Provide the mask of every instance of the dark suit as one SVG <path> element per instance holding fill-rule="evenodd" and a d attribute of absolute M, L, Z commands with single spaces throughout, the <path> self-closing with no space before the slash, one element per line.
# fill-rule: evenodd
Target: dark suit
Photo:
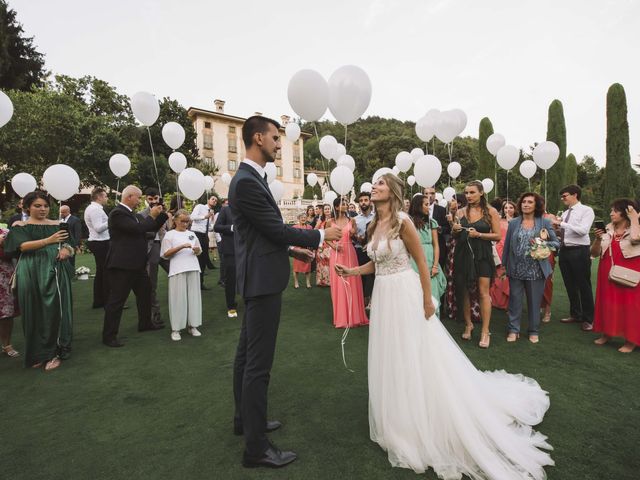
<path fill-rule="evenodd" d="M 157 231 L 146 232 L 147 246 L 147 273 L 150 279 L 151 285 L 151 306 L 152 322 L 159 324 L 163 323 L 161 317 L 160 306 L 157 294 L 158 266 L 162 267 L 168 275 L 169 269 L 169 260 L 161 258 L 160 253 L 161 242 L 167 230 L 166 223 Z M 143 217 L 148 218 L 151 210 L 148 206 L 138 214 Z M 156 241 L 156 233 L 158 238 Z"/>
<path fill-rule="evenodd" d="M 167 220 L 167 215 L 163 212 L 155 219 L 134 214 L 125 206 L 120 204 L 111 211 L 109 218 L 110 245 L 106 261 L 107 273 L 110 287 L 108 300 L 105 306 L 105 312 L 103 332 L 103 342 L 116 341 L 123 307 L 129 294 L 133 290 L 136 297 L 138 316 L 138 329 L 146 328 L 152 325 L 151 314 L 151 284 L 146 270 L 147 260 L 147 242 L 146 233 L 157 231 Z"/>
<path fill-rule="evenodd" d="M 230 185 L 229 198 L 234 228 L 235 258 L 238 293 L 244 297 L 245 311 L 234 366 L 235 425 L 243 428 L 246 444 L 246 455 L 259 458 L 270 446 L 265 432 L 267 420 L 267 393 L 280 316 L 282 291 L 286 288 L 290 275 L 288 246 L 293 245 L 311 248 L 317 248 L 322 237 L 318 230 L 296 229 L 285 224 L 266 182 L 251 165 L 242 162 Z"/>
<path fill-rule="evenodd" d="M 68 242 L 75 247 L 79 247 L 82 236 L 82 226 L 81 222 L 79 218 L 73 215 L 69 215 L 65 220 L 68 225 L 69 238 Z M 69 259 L 71 264 L 75 270 L 75 255 Z"/>
<path fill-rule="evenodd" d="M 237 308 L 237 303 L 235 299 L 236 289 L 236 273 L 234 239 L 234 234 L 232 229 L 233 223 L 231 211 L 228 206 L 223 206 L 218 215 L 213 230 L 221 235 L 222 241 L 218 243 L 218 252 L 221 258 L 221 268 L 224 268 L 223 276 L 225 284 L 225 293 L 227 308 L 229 310 Z"/>
<path fill-rule="evenodd" d="M 447 239 L 451 234 L 451 227 L 446 218 L 446 208 L 438 205 L 434 203 L 433 219 L 437 221 L 440 228 L 438 230 L 439 258 L 439 263 L 441 267 L 441 271 L 446 272 L 446 264 L 447 250 L 446 243 Z"/>
<path fill-rule="evenodd" d="M 15 222 L 18 221 L 22 221 L 23 217 L 23 214 L 18 212 L 13 215 L 8 219 L 7 224 L 8 228 L 10 229 Z"/>

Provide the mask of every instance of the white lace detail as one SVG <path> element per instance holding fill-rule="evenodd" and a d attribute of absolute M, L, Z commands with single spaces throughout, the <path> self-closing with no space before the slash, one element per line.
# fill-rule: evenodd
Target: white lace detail
<path fill-rule="evenodd" d="M 410 262 L 410 257 L 401 238 L 397 238 L 392 240 L 380 239 L 378 243 L 377 248 L 373 250 L 371 241 L 367 247 L 367 254 L 373 260 L 375 264 L 376 275 L 389 275 L 394 274 L 411 269 Z"/>

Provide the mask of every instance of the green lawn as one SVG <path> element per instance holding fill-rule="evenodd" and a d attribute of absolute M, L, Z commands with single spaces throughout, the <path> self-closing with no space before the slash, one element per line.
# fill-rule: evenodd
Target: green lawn
<path fill-rule="evenodd" d="M 240 466 L 242 439 L 231 434 L 233 407 L 231 385 L 233 359 L 240 321 L 226 318 L 223 290 L 215 285 L 219 276 L 216 269 L 205 278 L 212 290 L 204 293 L 204 321 L 201 339 L 185 335 L 180 343 L 170 341 L 169 328 L 156 332 L 137 333 L 133 296 L 121 322 L 121 338 L 127 346 L 112 350 L 101 345 L 102 311 L 90 309 L 92 281 L 74 281 L 75 309 L 75 334 L 72 358 L 52 373 L 23 369 L 21 361 L 0 357 L 0 373 L 2 380 L 0 470 L 2 479 L 243 479 L 266 478 L 291 479 L 415 479 L 414 472 L 391 468 L 384 453 L 368 438 L 366 357 L 367 328 L 351 330 L 346 349 L 351 373 L 343 368 L 340 350 L 341 332 L 332 328 L 330 295 L 326 289 L 286 290 L 277 354 L 270 389 L 270 418 L 282 420 L 285 427 L 270 436 L 279 447 L 296 450 L 300 458 L 286 470 L 246 470 Z M 504 341 L 505 314 L 495 313 L 491 348 L 487 351 L 477 348 L 477 341 L 460 345 L 479 369 L 504 369 L 534 377 L 551 395 L 551 408 L 539 430 L 549 436 L 557 466 L 547 469 L 549 480 L 636 479 L 640 477 L 638 461 L 640 389 L 638 374 L 640 354 L 620 355 L 614 345 L 599 348 L 591 344 L 596 335 L 581 332 L 577 325 L 561 325 L 557 319 L 567 314 L 568 305 L 558 270 L 552 323 L 544 325 L 538 346 L 524 340 L 510 345 Z M 22 350 L 21 323 L 16 321 L 13 345 Z M 457 339 L 463 327 L 447 320 L 447 327 Z M 91 255 L 79 256 L 76 264 L 94 267 Z M 166 277 L 161 273 L 160 291 L 165 298 Z M 436 479 L 431 471 L 422 478 Z"/>

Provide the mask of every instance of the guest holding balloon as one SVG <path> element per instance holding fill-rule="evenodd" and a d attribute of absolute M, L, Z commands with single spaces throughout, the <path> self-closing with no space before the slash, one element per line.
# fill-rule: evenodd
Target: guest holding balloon
<path fill-rule="evenodd" d="M 326 242 L 317 250 L 316 257 L 316 286 L 329 287 L 331 280 L 329 258 L 330 258 L 331 250 L 330 246 Z M 327 223 L 331 221 L 332 217 L 332 207 L 328 204 L 324 204 L 322 207 L 322 213 L 316 225 L 315 229 L 324 229 Z"/>
<path fill-rule="evenodd" d="M 311 263 L 300 260 L 294 257 L 293 264 L 293 270 L 294 288 L 299 289 L 298 274 L 303 273 L 305 277 L 306 281 L 306 288 L 309 289 L 311 288 L 310 278 L 311 274 Z M 298 216 L 298 224 L 293 226 L 294 228 L 305 229 L 312 229 L 310 225 L 307 224 L 308 215 L 303 213 Z"/>
<path fill-rule="evenodd" d="M 560 243 L 552 227 L 551 221 L 543 217 L 544 211 L 544 199 L 536 193 L 528 192 L 521 195 L 516 206 L 521 215 L 513 219 L 509 224 L 502 255 L 502 263 L 509 279 L 510 291 L 508 310 L 508 329 L 507 342 L 514 342 L 519 338 L 523 299 L 526 295 L 527 302 L 529 342 L 534 343 L 539 342 L 540 308 L 546 278 L 551 275 L 552 269 L 548 258 L 551 252 L 560 248 Z"/>
<path fill-rule="evenodd" d="M 548 259 L 552 270 L 551 274 L 546 278 L 545 287 L 541 304 L 542 316 L 541 322 L 548 323 L 551 321 L 551 307 L 553 298 L 554 276 L 554 272 L 555 268 L 557 251 L 556 252 L 552 251 Z M 555 215 L 546 212 L 543 216 L 551 221 L 555 220 Z"/>
<path fill-rule="evenodd" d="M 464 193 L 467 201 L 467 206 L 456 213 L 460 221 L 453 224 L 452 229 L 453 234 L 459 237 L 454 259 L 455 265 L 454 273 L 458 300 L 463 299 L 463 315 L 465 323 L 465 328 L 462 338 L 469 341 L 472 335 L 473 325 L 471 321 L 471 306 L 469 298 L 469 286 L 477 285 L 478 289 L 482 327 L 481 337 L 478 345 L 482 348 L 488 348 L 490 344 L 490 327 L 491 309 L 490 284 L 495 275 L 495 267 L 491 242 L 500 240 L 500 217 L 497 211 L 488 204 L 483 185 L 480 181 L 474 180 L 466 185 Z"/>
<path fill-rule="evenodd" d="M 68 243 L 69 236 L 67 231 L 60 229 L 60 222 L 48 219 L 50 204 L 48 195 L 41 191 L 34 191 L 24 196 L 24 206 L 29 212 L 29 220 L 17 222 L 7 236 L 4 246 L 6 255 L 18 257 L 16 272 L 17 295 L 20 308 L 25 336 L 25 366 L 35 368 L 43 367 L 47 371 L 58 368 L 63 360 L 69 358 L 71 350 L 73 313 L 71 281 L 74 272 L 68 259 L 74 255 L 74 247 Z"/>
<path fill-rule="evenodd" d="M 506 274 L 506 270 L 502 262 L 503 249 L 509 222 L 517 216 L 515 203 L 508 201 L 501 201 L 500 210 L 501 216 L 500 220 L 501 238 L 494 246 L 497 260 L 496 263 L 496 277 L 491 286 L 490 293 L 493 307 L 503 310 L 507 310 L 509 303 L 509 281 Z"/>
<path fill-rule="evenodd" d="M 596 238 L 591 246 L 591 256 L 600 256 L 597 281 L 594 322 L 594 331 L 601 333 L 601 337 L 593 341 L 597 345 L 603 345 L 609 342 L 612 337 L 622 337 L 626 343 L 617 350 L 622 353 L 631 353 L 640 343 L 640 322 L 637 312 L 640 301 L 640 285 L 631 286 L 633 282 L 623 285 L 613 280 L 610 276 L 613 266 L 624 267 L 640 274 L 640 225 L 638 215 L 638 205 L 632 200 L 623 198 L 614 200 L 611 205 L 610 217 L 611 221 L 603 230 L 596 227 Z"/>
<path fill-rule="evenodd" d="M 356 252 L 351 240 L 357 234 L 356 221 L 348 216 L 348 201 L 343 197 L 339 197 L 334 200 L 335 219 L 327 221 L 327 227 L 336 226 L 342 230 L 342 236 L 339 241 L 330 243 L 332 250 L 330 257 L 331 295 L 333 306 L 333 323 L 336 328 L 346 328 L 369 324 L 365 308 L 361 278 L 356 276 L 344 278 L 340 277 L 335 269 L 336 264 L 342 265 L 349 268 L 358 267 L 358 261 Z"/>

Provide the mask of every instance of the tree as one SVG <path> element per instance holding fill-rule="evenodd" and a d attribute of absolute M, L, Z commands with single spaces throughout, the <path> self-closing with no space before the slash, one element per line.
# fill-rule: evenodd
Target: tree
<path fill-rule="evenodd" d="M 478 171 L 477 177 L 481 179 L 488 178 L 494 179 L 495 174 L 495 157 L 487 150 L 486 143 L 489 136 L 494 133 L 494 129 L 490 120 L 488 117 L 484 117 L 480 122 L 479 127 L 478 150 Z"/>
<path fill-rule="evenodd" d="M 575 156 L 572 154 L 568 154 L 566 161 L 566 165 L 565 178 L 567 184 L 578 184 L 578 180 L 577 163 Z"/>
<path fill-rule="evenodd" d="M 560 206 L 560 202 L 558 193 L 561 188 L 566 185 L 566 129 L 562 103 L 556 99 L 551 102 L 548 111 L 547 140 L 552 141 L 559 147 L 560 152 L 558 160 L 547 172 L 547 211 L 554 212 L 558 210 Z"/>
<path fill-rule="evenodd" d="M 616 83 L 611 85 L 607 93 L 607 127 L 606 150 L 606 161 L 603 190 L 603 198 L 605 207 L 614 199 L 622 197 L 634 197 L 634 183 L 636 174 L 631 165 L 629 146 L 629 127 L 627 119 L 627 108 L 625 91 L 622 85 Z"/>
<path fill-rule="evenodd" d="M 44 68 L 44 56 L 36 50 L 33 44 L 33 37 L 25 37 L 22 25 L 16 21 L 16 11 L 9 8 L 5 0 L 0 0 L 0 89 L 7 90 L 16 89 L 14 90 L 28 91 L 35 87 L 41 87 L 47 74 Z"/>

